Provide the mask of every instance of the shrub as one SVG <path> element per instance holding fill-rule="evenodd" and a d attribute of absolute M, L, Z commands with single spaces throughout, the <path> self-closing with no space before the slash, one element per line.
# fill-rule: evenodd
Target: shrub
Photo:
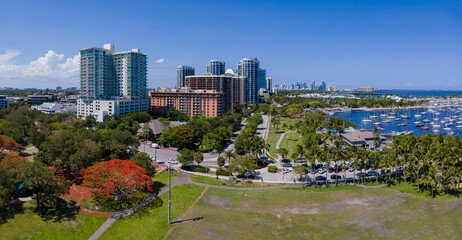
<path fill-rule="evenodd" d="M 278 169 L 278 167 L 274 165 L 270 165 L 269 167 L 268 165 L 268 172 L 272 173 L 276 173 Z"/>
<path fill-rule="evenodd" d="M 198 167 L 193 170 L 193 171 L 197 172 L 206 173 L 207 171 L 208 170 L 204 167 Z"/>
<path fill-rule="evenodd" d="M 217 169 L 216 174 L 217 175 L 225 176 L 229 176 L 229 171 L 220 169 Z"/>
<path fill-rule="evenodd" d="M 188 171 L 197 172 L 205 173 L 207 172 L 206 168 L 201 166 L 199 167 L 192 165 L 184 165 L 180 167 L 182 168 L 181 169 Z"/>

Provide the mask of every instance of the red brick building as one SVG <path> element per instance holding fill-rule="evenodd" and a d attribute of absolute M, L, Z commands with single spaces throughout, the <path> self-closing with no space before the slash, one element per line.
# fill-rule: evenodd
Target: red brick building
<path fill-rule="evenodd" d="M 214 90 L 192 90 L 186 86 L 180 89 L 174 89 L 162 88 L 162 89 L 150 92 L 150 111 L 165 114 L 169 108 L 174 108 L 183 112 L 192 118 L 193 115 L 211 117 L 215 117 L 223 114 L 225 110 L 225 93 Z"/>

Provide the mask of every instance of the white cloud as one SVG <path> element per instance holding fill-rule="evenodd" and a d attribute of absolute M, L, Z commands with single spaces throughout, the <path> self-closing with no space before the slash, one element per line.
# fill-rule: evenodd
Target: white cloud
<path fill-rule="evenodd" d="M 27 64 L 19 65 L 14 64 L 14 58 L 22 53 L 18 50 L 7 50 L 5 54 L 0 54 L 0 80 L 7 80 L 9 81 L 14 80 L 24 81 L 24 85 L 32 81 L 49 81 L 72 82 L 78 82 L 79 76 L 79 54 L 71 58 L 65 58 L 64 54 L 56 54 L 53 50 L 49 50 L 46 54 Z M 2 82 L 6 84 L 5 81 Z"/>
<path fill-rule="evenodd" d="M 12 49 L 8 49 L 5 54 L 0 54 L 0 64 L 4 63 L 8 63 L 9 62 L 14 58 L 20 55 L 22 53 L 18 50 Z"/>
<path fill-rule="evenodd" d="M 160 58 L 160 59 L 155 60 L 155 63 L 162 63 L 166 60 L 164 58 Z"/>

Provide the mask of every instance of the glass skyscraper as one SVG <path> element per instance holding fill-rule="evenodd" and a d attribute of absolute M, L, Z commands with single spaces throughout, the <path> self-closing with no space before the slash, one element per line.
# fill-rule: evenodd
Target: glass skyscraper
<path fill-rule="evenodd" d="M 217 60 L 210 60 L 210 61 L 207 65 L 207 73 L 211 73 L 213 75 L 221 75 L 225 74 L 225 62 Z"/>
<path fill-rule="evenodd" d="M 190 66 L 187 66 L 181 65 L 177 67 L 177 81 L 176 88 L 181 88 L 185 86 L 185 77 L 188 76 L 195 75 L 195 68 Z"/>
<path fill-rule="evenodd" d="M 81 99 L 85 100 L 106 99 L 123 96 L 131 99 L 135 99 L 141 97 L 147 97 L 147 56 L 139 52 L 139 48 L 124 52 L 114 52 L 114 44 L 107 44 L 102 48 L 93 48 L 85 49 L 80 51 L 80 67 Z"/>
<path fill-rule="evenodd" d="M 258 83 L 259 61 L 256 59 L 245 58 L 238 62 L 238 76 L 243 76 L 247 78 L 247 102 L 250 103 L 256 103 L 259 101 L 258 90 Z"/>
<path fill-rule="evenodd" d="M 266 89 L 266 71 L 267 70 L 260 68 L 258 70 L 258 90 L 262 88 Z"/>

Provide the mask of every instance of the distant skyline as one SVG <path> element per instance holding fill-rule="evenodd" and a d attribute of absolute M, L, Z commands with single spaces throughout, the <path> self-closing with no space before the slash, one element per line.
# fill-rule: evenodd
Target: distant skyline
<path fill-rule="evenodd" d="M 462 1 L 429 1 L 421 0 L 399 1 L 390 0 L 378 1 L 140 1 L 42 1 L 38 4 L 25 1 L 4 0 L 0 2 L 0 87 L 31 88 L 79 87 L 79 63 L 78 52 L 84 48 L 101 47 L 107 43 L 115 43 L 115 51 L 126 51 L 137 47 L 148 56 L 148 87 L 174 87 L 176 83 L 176 66 L 181 65 L 195 66 L 197 75 L 206 72 L 206 65 L 212 58 L 226 62 L 226 68 L 237 68 L 238 61 L 244 58 L 258 58 L 261 66 L 273 80 L 273 86 L 298 82 L 324 82 L 343 88 L 366 86 L 391 89 L 435 89 L 462 90 Z"/>

